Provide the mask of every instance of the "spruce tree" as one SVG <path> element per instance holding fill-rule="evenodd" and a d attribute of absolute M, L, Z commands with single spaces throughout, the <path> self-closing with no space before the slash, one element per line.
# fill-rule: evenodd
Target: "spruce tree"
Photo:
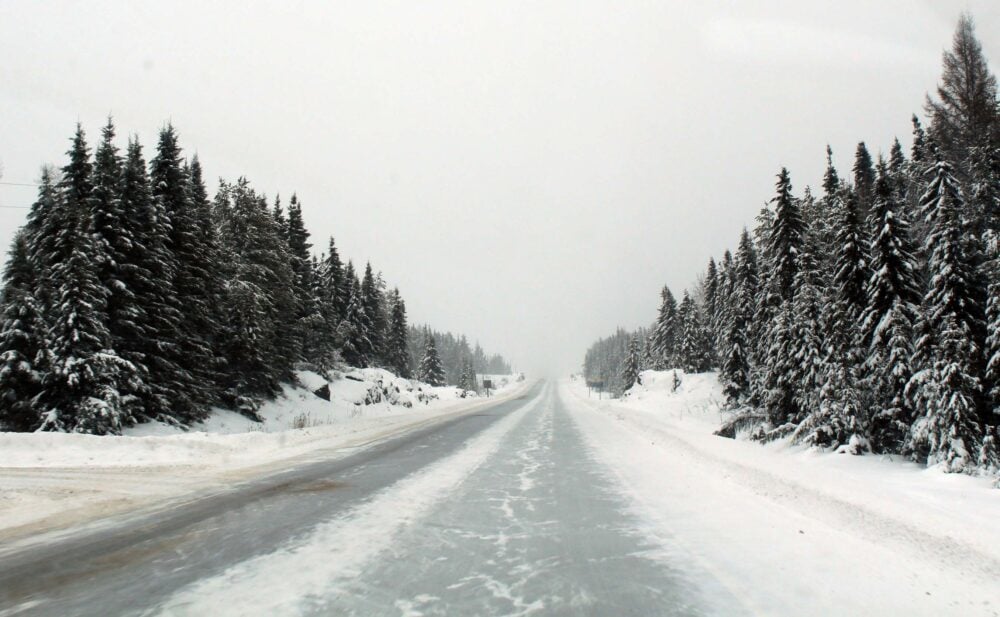
<path fill-rule="evenodd" d="M 409 357 L 407 351 L 407 331 L 406 312 L 404 300 L 397 294 L 397 299 L 393 306 L 387 341 L 387 367 L 400 377 L 409 378 L 411 373 Z"/>
<path fill-rule="evenodd" d="M 176 264 L 173 253 L 167 248 L 169 240 L 169 225 L 160 203 L 153 198 L 141 145 L 133 138 L 129 142 L 123 170 L 121 205 L 125 220 L 131 224 L 136 242 L 130 246 L 127 268 L 122 268 L 119 273 L 132 292 L 137 310 L 134 317 L 134 332 L 112 325 L 112 334 L 116 339 L 116 350 L 139 367 L 146 386 L 142 393 L 142 415 L 144 419 L 155 419 L 167 422 L 182 422 L 175 413 L 175 408 L 190 409 L 197 407 L 186 395 L 190 373 L 182 367 L 184 360 L 174 339 L 184 317 L 173 289 L 173 281 Z"/>
<path fill-rule="evenodd" d="M 105 325 L 107 294 L 98 277 L 100 259 L 93 240 L 92 214 L 94 205 L 92 164 L 82 128 L 78 126 L 59 187 L 58 198 L 59 206 L 49 217 L 49 227 L 41 233 L 54 233 L 53 237 L 41 239 L 53 249 L 39 266 L 47 281 L 52 297 L 46 316 L 47 373 L 44 377 L 38 405 L 42 418 L 40 428 L 44 430 L 74 431 L 98 434 L 117 433 L 131 422 L 130 401 L 121 397 L 120 386 L 134 382 L 135 367 L 115 354 L 111 347 L 111 337 Z"/>
<path fill-rule="evenodd" d="M 775 285 L 773 302 L 782 302 L 790 300 L 793 294 L 795 277 L 798 270 L 798 260 L 803 248 L 805 232 L 805 225 L 797 203 L 792 194 L 792 187 L 787 169 L 782 168 L 776 185 L 777 195 L 771 200 L 775 207 L 773 221 L 770 227 L 768 249 L 772 272 L 769 278 Z"/>
<path fill-rule="evenodd" d="M 869 224 L 874 234 L 872 249 L 872 273 L 867 285 L 868 307 L 861 321 L 861 332 L 869 353 L 864 363 L 865 382 L 875 401 L 871 422 L 870 435 L 872 448 L 879 453 L 899 453 L 912 420 L 912 410 L 905 396 L 905 387 L 913 372 L 911 360 L 913 328 L 918 315 L 920 292 L 917 264 L 911 241 L 908 222 L 902 214 L 899 196 L 891 187 L 891 173 L 882 166 L 877 180 L 873 215 Z"/>
<path fill-rule="evenodd" d="M 337 335 L 343 359 L 348 365 L 358 367 L 367 367 L 371 364 L 373 347 L 370 339 L 371 323 L 365 311 L 364 300 L 361 284 L 356 275 L 353 264 L 349 261 L 344 271 L 344 277 L 349 286 L 349 295 L 344 315 L 338 327 Z"/>
<path fill-rule="evenodd" d="M 680 366 L 687 372 L 696 373 L 705 372 L 711 368 L 710 346 L 708 333 L 701 316 L 701 311 L 686 290 L 678 312 L 678 317 L 680 324 L 680 333 L 677 352 Z"/>
<path fill-rule="evenodd" d="M 707 338 L 709 361 L 713 367 L 716 363 L 716 355 L 715 342 L 717 338 L 720 318 L 721 294 L 718 268 L 714 258 L 710 258 L 707 268 L 703 288 L 703 292 L 705 312 L 705 328 L 708 334 Z"/>
<path fill-rule="evenodd" d="M 232 253 L 232 270 L 228 275 L 229 286 L 226 299 L 226 345 L 225 396 L 228 404 L 248 413 L 246 401 L 257 398 L 274 396 L 280 392 L 280 382 L 292 380 L 294 363 L 298 358 L 298 345 L 290 336 L 296 317 L 295 278 L 286 241 L 264 199 L 253 191 L 246 179 L 242 178 L 223 192 L 231 200 L 229 220 L 224 229 L 226 244 Z"/>
<path fill-rule="evenodd" d="M 189 180 L 183 166 L 176 133 L 169 123 L 160 133 L 156 155 L 150 163 L 150 178 L 153 196 L 159 210 L 166 217 L 168 233 L 166 249 L 172 254 L 173 274 L 171 303 L 182 310 L 185 319 L 178 322 L 178 330 L 173 333 L 161 333 L 170 337 L 163 343 L 176 351 L 174 363 L 187 374 L 179 374 L 175 384 L 179 388 L 172 412 L 178 422 L 186 423 L 203 418 L 207 412 L 206 405 L 219 397 L 215 387 L 215 369 L 217 362 L 212 350 L 212 343 L 218 335 L 219 326 L 215 320 L 217 308 L 210 305 L 215 282 L 211 273 L 217 266 L 202 241 L 204 227 L 210 227 L 210 221 L 202 221 L 192 202 Z"/>
<path fill-rule="evenodd" d="M 831 391 L 827 383 L 829 363 L 824 353 L 823 334 L 826 311 L 830 305 L 824 296 L 818 265 L 809 252 L 801 254 L 795 285 L 795 294 L 791 303 L 789 326 L 784 348 L 778 351 L 781 356 L 774 366 L 782 372 L 778 377 L 778 381 L 791 387 L 791 407 L 794 411 L 784 421 L 799 424 L 795 440 L 819 446 L 828 446 L 838 442 L 841 436 L 832 428 L 839 423 L 840 407 L 830 399 L 841 393 Z"/>
<path fill-rule="evenodd" d="M 4 271 L 3 283 L 2 312 L 0 327 L 0 430 L 17 431 L 21 432 L 34 430 L 41 423 L 35 399 L 41 391 L 43 351 L 42 340 L 44 324 L 33 292 L 37 275 L 30 261 L 26 233 L 22 230 L 15 235 Z"/>
<path fill-rule="evenodd" d="M 134 208 L 132 187 L 126 187 L 124 164 L 114 143 L 115 129 L 110 117 L 102 132 L 102 141 L 96 150 L 94 170 L 94 183 L 91 218 L 93 229 L 92 234 L 98 277 L 106 292 L 106 322 L 111 338 L 111 345 L 119 356 L 131 363 L 137 372 L 136 379 L 130 382 L 134 387 L 132 391 L 123 390 L 122 394 L 135 400 L 139 408 L 134 411 L 142 417 L 149 416 L 145 406 L 149 399 L 148 371 L 143 348 L 149 344 L 146 340 L 150 333 L 145 326 L 149 318 L 146 312 L 148 308 L 137 294 L 152 274 L 144 267 L 142 252 L 147 249 L 141 226 L 141 213 Z"/>
<path fill-rule="evenodd" d="M 857 198 L 859 214 L 862 220 L 866 219 L 870 213 L 875 181 L 875 170 L 872 158 L 864 142 L 859 142 L 856 149 L 854 166 L 852 170 L 854 178 L 854 192 Z"/>
<path fill-rule="evenodd" d="M 723 359 L 721 375 L 726 395 L 731 405 L 735 406 L 744 402 L 749 393 L 751 357 L 751 347 L 749 337 L 756 301 L 758 281 L 756 256 L 749 232 L 744 228 L 734 262 L 734 276 L 731 306 L 726 326 L 726 355 Z"/>
<path fill-rule="evenodd" d="M 654 367 L 658 370 L 663 370 L 674 366 L 676 361 L 676 345 L 678 334 L 677 311 L 677 304 L 669 288 L 665 285 L 661 292 L 661 302 L 658 316 L 652 333 L 653 343 Z"/>
<path fill-rule="evenodd" d="M 370 263 L 367 262 L 361 286 L 362 301 L 365 313 L 369 321 L 369 331 L 368 336 L 371 346 L 371 363 L 380 363 L 385 356 L 384 340 L 386 327 L 384 319 L 385 312 L 383 308 L 384 298 L 383 293 L 378 284 Z"/>
<path fill-rule="evenodd" d="M 907 386 L 907 394 L 915 407 L 916 417 L 904 448 L 913 458 L 942 466 L 945 471 L 969 471 L 979 458 L 982 437 L 978 406 L 982 396 L 979 367 L 984 329 L 982 307 L 977 304 L 973 274 L 964 248 L 961 215 L 964 206 L 961 192 L 948 163 L 939 160 L 930 172 L 932 177 L 923 199 L 923 210 L 930 227 L 928 238 L 930 285 L 924 299 L 916 346 L 917 370 Z"/>
<path fill-rule="evenodd" d="M 445 383 L 445 374 L 437 350 L 434 336 L 428 332 L 425 337 L 424 354 L 418 371 L 419 379 L 424 382 L 432 386 L 443 386 Z"/>
<path fill-rule="evenodd" d="M 640 346 L 638 336 L 632 336 L 629 341 L 627 353 L 621 371 L 621 376 L 622 390 L 626 391 L 634 385 L 638 379 L 640 368 Z"/>

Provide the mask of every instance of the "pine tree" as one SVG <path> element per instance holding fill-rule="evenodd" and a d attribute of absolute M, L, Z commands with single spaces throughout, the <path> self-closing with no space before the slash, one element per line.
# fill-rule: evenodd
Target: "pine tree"
<path fill-rule="evenodd" d="M 799 420 L 799 409 L 796 396 L 798 387 L 795 378 L 798 369 L 794 357 L 795 352 L 793 334 L 794 317 L 792 301 L 781 304 L 773 311 L 769 326 L 764 333 L 759 356 L 761 365 L 759 390 L 759 403 L 765 411 L 772 432 L 776 431 L 775 437 L 782 436 L 794 430 Z"/>
<path fill-rule="evenodd" d="M 675 365 L 676 345 L 678 335 L 677 312 L 677 304 L 669 288 L 665 285 L 661 292 L 661 303 L 657 320 L 652 335 L 653 343 L 654 367 L 658 370 L 663 370 Z"/>
<path fill-rule="evenodd" d="M 141 251 L 145 248 L 142 236 L 141 221 L 131 202 L 122 199 L 132 197 L 124 185 L 124 164 L 114 143 L 115 129 L 110 117 L 102 133 L 102 141 L 95 154 L 94 183 L 91 218 L 92 234 L 98 278 L 106 291 L 106 324 L 116 353 L 135 367 L 137 377 L 130 382 L 135 388 L 130 391 L 123 390 L 122 394 L 135 399 L 139 408 L 134 411 L 141 416 L 146 416 L 145 402 L 149 399 L 148 373 L 142 348 L 149 333 L 144 326 L 147 307 L 141 304 L 137 292 L 151 274 L 143 268 Z"/>
<path fill-rule="evenodd" d="M 784 167 L 778 175 L 777 196 L 771 200 L 775 206 L 774 217 L 770 230 L 768 242 L 769 259 L 771 263 L 772 272 L 768 279 L 774 282 L 776 296 L 771 302 L 789 301 L 792 297 L 794 288 L 793 284 L 798 268 L 798 259 L 803 249 L 805 226 L 797 203 L 792 194 L 792 188 L 788 172 Z"/>
<path fill-rule="evenodd" d="M 880 453 L 899 453 L 912 420 L 912 410 L 905 396 L 905 387 L 913 372 L 911 360 L 913 327 L 918 315 L 920 292 L 917 265 L 911 242 L 908 222 L 902 214 L 899 196 L 891 187 L 891 176 L 882 165 L 876 185 L 874 209 L 869 226 L 875 234 L 872 250 L 872 274 L 867 285 L 868 306 L 861 322 L 861 332 L 869 353 L 863 367 L 868 387 L 875 400 L 870 432 L 872 449 Z"/>
<path fill-rule="evenodd" d="M 299 354 L 301 358 L 321 366 L 327 363 L 329 356 L 328 341 L 318 335 L 326 326 L 327 320 L 322 314 L 316 291 L 315 273 L 310 252 L 309 233 L 305 227 L 300 203 L 296 194 L 293 194 L 289 205 L 286 225 L 278 229 L 284 229 L 291 258 L 290 266 L 294 275 L 295 316 L 294 335 L 300 348 Z"/>
<path fill-rule="evenodd" d="M 166 247 L 169 241 L 169 225 L 161 204 L 153 198 L 141 145 L 133 138 L 129 143 L 124 164 L 120 200 L 124 224 L 131 228 L 134 241 L 125 253 L 118 275 L 133 295 L 135 310 L 131 321 L 110 325 L 116 351 L 137 366 L 147 386 L 140 393 L 142 400 L 140 415 L 145 419 L 156 419 L 166 422 L 180 422 L 173 409 L 190 409 L 196 406 L 186 395 L 191 374 L 182 367 L 184 361 L 175 339 L 184 317 L 173 289 L 173 281 L 176 264 L 173 253 Z"/>
<path fill-rule="evenodd" d="M 734 276 L 731 306 L 726 327 L 727 353 L 723 360 L 721 375 L 726 395 L 731 405 L 740 405 L 749 394 L 751 351 L 751 347 L 748 336 L 753 318 L 754 306 L 756 302 L 758 279 L 756 256 L 749 232 L 744 228 L 734 262 Z"/>
<path fill-rule="evenodd" d="M 385 356 L 385 336 L 386 324 L 384 320 L 385 313 L 383 307 L 384 297 L 375 277 L 370 263 L 367 263 L 361 285 L 362 301 L 365 313 L 369 320 L 370 326 L 368 337 L 371 344 L 371 362 L 380 362 Z"/>
<path fill-rule="evenodd" d="M 630 339 L 627 354 L 622 369 L 621 379 L 623 392 L 632 387 L 638 380 L 640 368 L 640 346 L 638 336 L 632 336 Z"/>
<path fill-rule="evenodd" d="M 971 268 L 964 250 L 960 213 L 964 206 L 961 192 L 948 163 L 939 160 L 930 172 L 932 178 L 923 198 L 923 210 L 930 229 L 927 241 L 929 256 L 930 286 L 924 298 L 916 350 L 918 367 L 907 387 L 907 395 L 914 405 L 916 416 L 904 449 L 916 459 L 942 465 L 946 471 L 968 471 L 978 460 L 982 437 L 978 406 L 982 395 L 978 369 L 984 328 L 982 307 L 977 304 Z"/>
<path fill-rule="evenodd" d="M 43 380 L 38 409 L 42 415 L 41 429 L 85 432 L 97 434 L 117 433 L 130 422 L 129 401 L 121 396 L 119 387 L 134 380 L 135 368 L 110 350 L 111 338 L 105 325 L 107 292 L 98 279 L 99 257 L 93 241 L 92 215 L 94 204 L 91 161 L 82 128 L 78 126 L 59 188 L 58 208 L 48 216 L 50 226 L 41 233 L 54 233 L 53 237 L 41 239 L 54 250 L 40 264 L 52 294 L 52 303 L 47 314 L 47 372 Z"/>
<path fill-rule="evenodd" d="M 298 343 L 289 336 L 296 319 L 295 275 L 290 265 L 292 261 L 285 238 L 269 210 L 265 199 L 254 192 L 245 178 L 240 178 L 236 184 L 220 187 L 218 209 L 228 212 L 223 230 L 226 245 L 230 253 L 226 260 L 229 267 L 224 308 L 226 329 L 222 351 L 227 361 L 223 381 L 225 403 L 251 417 L 256 417 L 256 400 L 277 395 L 280 391 L 280 383 L 292 380 L 294 363 L 298 358 Z"/>
<path fill-rule="evenodd" d="M 705 312 L 705 326 L 708 336 L 707 341 L 710 366 L 716 366 L 716 354 L 715 343 L 718 337 L 718 331 L 720 318 L 721 292 L 718 268 L 714 258 L 710 258 L 705 277 L 703 289 Z"/>
<path fill-rule="evenodd" d="M 914 114 L 911 118 L 912 128 L 911 163 L 918 166 L 928 162 L 929 153 L 926 133 L 918 117 Z"/>
<path fill-rule="evenodd" d="M 372 359 L 373 346 L 369 337 L 372 329 L 370 321 L 366 313 L 361 283 L 356 276 L 353 263 L 348 262 L 343 275 L 349 286 L 349 295 L 344 315 L 338 327 L 338 338 L 343 358 L 348 365 L 358 367 L 368 367 Z"/>
<path fill-rule="evenodd" d="M 708 334 L 703 322 L 699 308 L 686 291 L 678 312 L 680 327 L 680 334 L 677 353 L 680 365 L 685 371 L 695 373 L 705 372 L 711 368 L 711 361 Z"/>
<path fill-rule="evenodd" d="M 832 160 L 832 149 L 828 143 L 826 150 L 827 160 L 827 164 L 822 184 L 825 196 L 833 196 L 840 188 L 840 179 Z"/>
<path fill-rule="evenodd" d="M 875 171 L 872 158 L 864 142 L 858 142 L 853 170 L 854 180 L 854 191 L 857 198 L 859 215 L 862 220 L 866 219 L 870 213 L 873 196 L 875 179 Z"/>
<path fill-rule="evenodd" d="M 419 376 L 420 380 L 432 386 L 443 386 L 445 383 L 445 374 L 436 347 L 434 336 L 428 333 L 425 338 L 424 355 L 419 368 Z"/>
<path fill-rule="evenodd" d="M 8 258 L 3 277 L 2 320 L 0 332 L 0 430 L 21 431 L 32 431 L 40 424 L 40 417 L 34 401 L 40 392 L 43 374 L 41 370 L 43 325 L 38 305 L 33 293 L 37 275 L 29 259 L 26 233 L 22 230 L 16 234 Z"/>
<path fill-rule="evenodd" d="M 179 422 L 186 423 L 203 418 L 207 412 L 206 405 L 219 397 L 215 389 L 215 369 L 218 364 L 211 347 L 220 330 L 215 320 L 217 308 L 211 305 L 212 290 L 221 286 L 211 275 L 217 264 L 202 241 L 204 229 L 210 227 L 210 220 L 202 221 L 192 202 L 189 180 L 182 164 L 176 133 L 169 123 L 160 133 L 156 156 L 150 161 L 150 175 L 153 197 L 168 223 L 167 249 L 173 256 L 172 305 L 183 308 L 184 319 L 178 322 L 178 329 L 165 343 L 176 350 L 175 365 L 185 368 L 186 375 L 178 375 L 176 398 L 173 405 L 174 416 Z"/>
<path fill-rule="evenodd" d="M 396 291 L 397 299 L 393 306 L 386 344 L 387 350 L 387 367 L 401 377 L 409 378 L 411 373 L 409 358 L 407 351 L 407 327 L 405 303 Z"/>
<path fill-rule="evenodd" d="M 339 355 L 339 341 L 337 333 L 346 308 L 342 303 L 344 280 L 343 267 L 332 236 L 328 244 L 328 251 L 324 256 L 316 272 L 316 280 L 318 309 L 323 319 L 323 324 L 316 334 L 319 357 L 316 361 L 324 368 L 328 369 L 335 363 Z"/>
<path fill-rule="evenodd" d="M 777 367 L 783 372 L 778 381 L 789 385 L 793 412 L 784 420 L 799 425 L 793 439 L 814 445 L 828 446 L 838 442 L 841 436 L 833 429 L 838 424 L 841 409 L 832 399 L 841 393 L 831 390 L 828 383 L 829 361 L 824 355 L 823 332 L 829 304 L 824 297 L 818 265 L 812 255 L 806 252 L 801 255 L 795 283 L 795 294 L 791 303 L 789 328 Z"/>
<path fill-rule="evenodd" d="M 1000 114 L 997 103 L 997 80 L 990 71 L 980 43 L 975 35 L 974 23 L 970 15 L 962 14 L 954 36 L 952 48 L 943 54 L 943 69 L 942 80 L 937 89 L 937 99 L 928 96 L 925 107 L 932 121 L 931 132 L 936 144 L 942 149 L 945 160 L 960 165 L 963 170 L 971 170 L 969 160 L 977 148 L 991 142 L 995 146 L 1000 145 L 1000 134 L 997 130 Z"/>

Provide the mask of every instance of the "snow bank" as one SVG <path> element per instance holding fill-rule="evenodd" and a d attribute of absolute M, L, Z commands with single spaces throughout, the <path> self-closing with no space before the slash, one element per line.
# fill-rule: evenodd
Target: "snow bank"
<path fill-rule="evenodd" d="M 356 369 L 333 376 L 330 381 L 311 371 L 298 371 L 299 385 L 285 385 L 281 397 L 263 404 L 259 412 L 263 422 L 256 422 L 238 413 L 222 409 L 213 409 L 209 417 L 186 431 L 178 427 L 157 422 L 145 423 L 126 429 L 121 437 L 55 433 L 0 433 L 0 468 L 171 465 L 257 457 L 300 443 L 351 433 L 350 423 L 360 420 L 415 413 L 445 411 L 462 402 L 471 402 L 479 397 L 474 393 L 464 393 L 453 387 L 434 387 L 415 381 L 400 378 L 383 369 Z M 330 401 L 324 399 L 313 392 L 330 384 Z M 515 383 L 509 378 L 499 392 L 503 393 Z"/>
<path fill-rule="evenodd" d="M 0 539 L 25 532 L 27 525 L 49 526 L 106 515 L 142 505 L 156 499 L 182 494 L 242 475 L 258 473 L 289 458 L 305 456 L 320 449 L 355 448 L 454 413 L 464 413 L 489 401 L 485 398 L 450 387 L 435 387 L 398 377 L 382 369 L 357 369 L 331 376 L 331 381 L 308 371 L 298 373 L 299 385 L 288 385 L 276 400 L 264 403 L 259 412 L 264 421 L 258 423 L 234 412 L 215 408 L 207 419 L 187 431 L 161 423 L 146 423 L 126 430 L 124 436 L 100 436 L 58 433 L 0 433 Z M 521 391 L 514 377 L 495 379 L 497 397 L 509 397 Z M 330 401 L 312 393 L 330 383 Z"/>
<path fill-rule="evenodd" d="M 762 445 L 712 435 L 725 414 L 719 407 L 723 398 L 715 374 L 687 375 L 678 371 L 680 385 L 674 389 L 672 372 L 645 372 L 641 382 L 617 401 L 591 399 L 581 381 L 564 385 L 566 399 L 576 405 L 576 417 L 592 448 L 613 472 L 653 536 L 681 543 L 756 613 L 773 614 L 997 614 L 1000 589 L 1000 494 L 988 479 L 943 473 L 894 458 L 830 453 L 779 444 Z"/>

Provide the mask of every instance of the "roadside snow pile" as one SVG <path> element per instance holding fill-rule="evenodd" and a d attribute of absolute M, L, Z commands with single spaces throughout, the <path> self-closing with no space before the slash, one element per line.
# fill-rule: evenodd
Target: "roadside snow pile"
<path fill-rule="evenodd" d="M 668 417 L 676 421 L 685 421 L 704 425 L 709 432 L 714 431 L 719 425 L 726 414 L 722 409 L 725 397 L 716 372 L 689 374 L 680 369 L 663 371 L 648 370 L 641 372 L 637 383 L 623 395 L 621 402 L 655 413 L 662 417 Z"/>
<path fill-rule="evenodd" d="M 682 385 L 673 391 L 673 375 L 669 372 L 643 373 L 642 382 L 617 401 L 590 397 L 582 381 L 564 382 L 562 392 L 594 455 L 606 465 L 642 522 L 642 532 L 672 551 L 679 547 L 727 587 L 752 614 L 789 615 L 867 614 L 944 615 L 997 615 L 1000 582 L 1000 492 L 992 488 L 990 479 L 944 473 L 893 457 L 854 456 L 774 443 L 766 445 L 712 435 L 719 424 L 721 394 L 714 374 L 680 375 Z"/>
<path fill-rule="evenodd" d="M 124 436 L 97 436 L 84 434 L 0 432 L 0 543 L 46 530 L 100 518 L 200 490 L 212 489 L 287 466 L 290 459 L 305 460 L 320 453 L 324 457 L 345 453 L 449 415 L 469 412 L 490 401 L 451 387 L 433 387 L 377 369 L 358 369 L 331 376 L 331 381 L 313 372 L 298 373 L 299 386 L 286 386 L 281 397 L 260 406 L 261 422 L 255 422 L 237 413 L 216 408 L 206 421 L 187 431 L 156 422 L 129 428 Z M 502 397 L 516 395 L 516 379 L 510 378 L 498 394 Z"/>
<path fill-rule="evenodd" d="M 265 461 L 277 452 L 330 436 L 341 435 L 370 424 L 362 421 L 402 415 L 432 415 L 454 409 L 460 401 L 476 397 L 476 393 L 463 393 L 455 387 L 433 387 L 420 382 L 400 378 L 383 369 L 353 369 L 333 375 L 330 381 L 311 371 L 300 371 L 297 375 L 300 385 L 285 385 L 283 395 L 260 406 L 261 423 L 232 411 L 214 408 L 209 417 L 187 430 L 157 422 L 145 423 L 126 429 L 121 437 L 58 433 L 18 433 L 0 432 L 0 468 L 101 466 L 116 467 L 170 465 L 258 458 Z M 329 401 L 314 392 L 327 386 Z"/>

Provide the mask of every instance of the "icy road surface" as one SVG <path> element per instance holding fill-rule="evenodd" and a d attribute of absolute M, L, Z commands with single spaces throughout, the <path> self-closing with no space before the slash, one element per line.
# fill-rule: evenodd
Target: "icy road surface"
<path fill-rule="evenodd" d="M 523 397 L 411 433 L 338 460 L 315 463 L 115 527 L 58 541 L 4 558 L 0 564 L 0 615 L 525 615 L 666 615 L 741 614 L 737 604 L 711 577 L 699 573 L 660 539 L 655 545 L 635 531 L 638 527 L 601 465 L 594 460 L 554 385 L 538 384 Z"/>

